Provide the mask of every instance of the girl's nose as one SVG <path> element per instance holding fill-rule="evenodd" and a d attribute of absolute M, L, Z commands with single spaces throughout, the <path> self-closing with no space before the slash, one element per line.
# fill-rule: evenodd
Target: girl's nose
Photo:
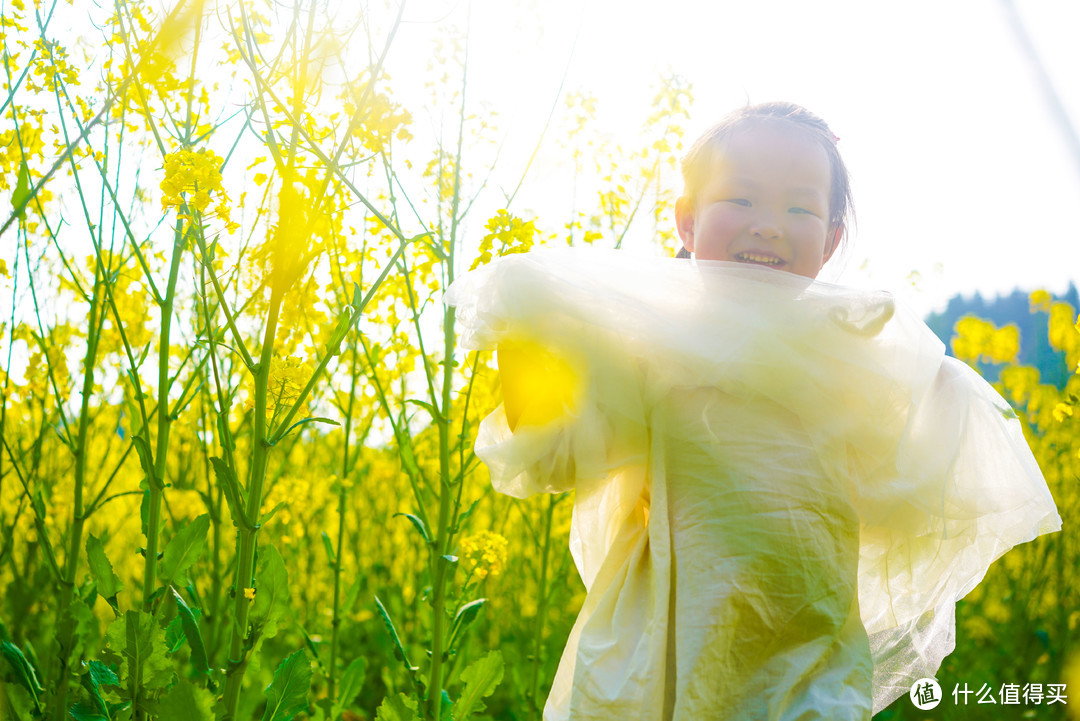
<path fill-rule="evenodd" d="M 762 216 L 755 220 L 751 228 L 752 237 L 768 240 L 775 239 L 781 235 L 781 230 L 778 223 L 770 216 Z"/>

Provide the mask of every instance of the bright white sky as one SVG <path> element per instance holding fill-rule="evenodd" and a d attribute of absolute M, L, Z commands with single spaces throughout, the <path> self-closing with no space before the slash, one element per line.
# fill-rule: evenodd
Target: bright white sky
<path fill-rule="evenodd" d="M 841 139 L 840 147 L 853 179 L 858 226 L 843 273 L 825 271 L 821 279 L 899 291 L 922 313 L 934 309 L 955 293 L 992 295 L 1042 287 L 1060 293 L 1080 274 L 1080 172 L 1010 26 L 1001 0 L 913 0 L 900 4 L 845 0 L 810 2 L 795 0 L 639 1 L 571 0 L 472 0 L 469 97 L 472 109 L 494 108 L 507 141 L 500 162 L 508 174 L 499 183 L 512 188 L 546 119 L 577 36 L 565 90 L 590 89 L 600 100 L 598 123 L 632 148 L 658 73 L 669 69 L 693 82 L 694 103 L 687 141 L 743 103 L 780 99 L 798 102 L 824 118 Z M 1017 8 L 1073 118 L 1080 119 L 1080 46 L 1074 38 L 1080 23 L 1080 4 L 1048 0 L 1016 0 Z M 416 0 L 406 5 L 408 24 L 400 30 L 389 60 L 396 94 L 425 128 L 422 94 L 411 100 L 405 92 L 427 61 L 435 20 L 465 23 L 469 0 Z M 516 210 L 535 210 L 544 224 L 544 180 L 550 167 L 569 160 L 547 155 L 541 158 Z M 548 154 L 559 150 L 551 136 L 545 142 Z"/>

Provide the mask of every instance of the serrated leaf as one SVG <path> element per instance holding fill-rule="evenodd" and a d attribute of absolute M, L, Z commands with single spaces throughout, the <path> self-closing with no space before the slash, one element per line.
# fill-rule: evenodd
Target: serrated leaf
<path fill-rule="evenodd" d="M 111 564 L 105 553 L 103 544 L 94 534 L 89 534 L 86 546 L 88 566 L 96 584 L 98 594 L 108 602 L 115 612 L 118 610 L 116 596 L 123 588 L 122 582 L 115 573 Z"/>
<path fill-rule="evenodd" d="M 178 616 L 181 620 L 184 635 L 191 649 L 191 660 L 197 674 L 201 676 L 209 673 L 208 659 L 198 623 L 199 609 L 189 607 L 174 587 L 171 591 L 177 604 Z"/>
<path fill-rule="evenodd" d="M 263 721 L 289 721 L 299 712 L 308 708 L 307 696 L 309 692 L 312 675 L 311 665 L 302 649 L 295 652 L 283 661 L 275 670 L 273 680 L 266 690 L 267 705 L 263 717 Z"/>
<path fill-rule="evenodd" d="M 418 702 L 413 698 L 403 693 L 385 697 L 376 714 L 376 721 L 415 721 L 420 718 Z"/>
<path fill-rule="evenodd" d="M 423 520 L 413 514 L 399 512 L 394 514 L 393 518 L 400 515 L 406 517 L 419 532 L 427 545 L 432 543 L 428 530 Z"/>
<path fill-rule="evenodd" d="M 183 645 L 186 638 L 184 634 L 182 621 L 178 614 L 169 623 L 166 627 L 165 640 L 167 652 L 170 654 L 176 653 Z"/>
<path fill-rule="evenodd" d="M 240 485 L 235 473 L 221 458 L 211 457 L 211 461 L 217 481 L 222 488 L 234 525 L 246 530 L 254 528 L 246 516 L 247 497 Z"/>
<path fill-rule="evenodd" d="M 110 625 L 106 636 L 115 649 L 122 649 L 123 656 L 127 662 L 129 676 L 136 675 L 142 679 L 142 687 L 148 691 L 168 686 L 174 674 L 171 661 L 166 655 L 165 631 L 157 623 L 153 615 L 140 611 L 129 610 Z"/>
<path fill-rule="evenodd" d="M 378 611 L 390 635 L 395 648 L 394 652 L 397 659 L 404 663 L 410 674 L 414 673 L 419 669 L 409 662 L 406 652 L 394 625 L 388 613 L 376 594 L 374 598 L 377 605 Z"/>
<path fill-rule="evenodd" d="M 88 674 L 96 686 L 119 686 L 120 682 L 116 670 L 101 662 L 95 659 L 88 662 Z"/>
<path fill-rule="evenodd" d="M 202 514 L 194 520 L 184 525 L 176 532 L 163 551 L 163 555 L 158 565 L 159 577 L 164 588 L 171 585 L 188 586 L 186 571 L 197 560 L 205 544 L 210 524 L 209 514 Z"/>
<path fill-rule="evenodd" d="M 337 691 L 337 697 L 334 702 L 331 712 L 331 718 L 336 720 L 360 692 L 364 683 L 368 662 L 366 657 L 361 656 L 353 660 L 346 668 L 341 678 Z"/>
<path fill-rule="evenodd" d="M 491 695 L 503 678 L 504 664 L 500 650 L 494 650 L 462 671 L 461 676 L 464 686 L 460 695 L 453 706 L 452 714 L 455 721 L 464 721 L 471 714 L 485 710 L 481 699 Z"/>
<path fill-rule="evenodd" d="M 180 680 L 159 702 L 158 721 L 213 721 L 214 717 L 213 708 L 214 698 L 211 692 L 203 688 L 197 687 L 185 680 Z"/>
<path fill-rule="evenodd" d="M 89 702 L 78 702 L 69 709 L 69 715 L 76 721 L 110 721 L 108 716 L 104 715 L 101 709 L 99 709 L 95 703 Z"/>
<path fill-rule="evenodd" d="M 251 609 L 251 622 L 258 627 L 262 635 L 267 639 L 277 634 L 278 623 L 289 607 L 288 574 L 282 557 L 273 545 L 268 544 L 261 550 L 256 578 L 256 593 Z"/>
<path fill-rule="evenodd" d="M 114 670 L 97 660 L 92 660 L 86 665 L 87 671 L 81 675 L 80 682 L 83 688 L 89 691 L 93 704 L 82 704 L 81 716 L 76 715 L 76 710 L 72 709 L 72 715 L 78 718 L 87 718 L 102 717 L 107 719 L 111 717 L 110 707 L 101 694 L 100 689 L 101 685 L 119 686 L 119 678 Z"/>

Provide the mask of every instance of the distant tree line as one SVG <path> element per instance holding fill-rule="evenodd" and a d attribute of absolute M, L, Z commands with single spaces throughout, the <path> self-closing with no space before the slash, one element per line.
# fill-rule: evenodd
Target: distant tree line
<path fill-rule="evenodd" d="M 1065 361 L 1064 353 L 1052 350 L 1048 340 L 1048 314 L 1043 311 L 1032 312 L 1029 299 L 1030 293 L 1017 289 L 1010 294 L 987 301 L 977 291 L 971 299 L 960 295 L 952 297 L 943 312 L 932 313 L 925 319 L 928 326 L 946 345 L 951 356 L 951 340 L 956 322 L 964 316 L 973 315 L 992 322 L 999 327 L 1012 323 L 1020 329 L 1020 348 L 1018 363 L 1039 369 L 1041 381 L 1062 388 L 1069 373 Z M 1080 298 L 1075 284 L 1071 283 L 1065 294 L 1053 296 L 1055 302 L 1063 301 L 1080 308 Z M 999 367 L 979 362 L 979 368 L 990 382 L 997 380 Z"/>

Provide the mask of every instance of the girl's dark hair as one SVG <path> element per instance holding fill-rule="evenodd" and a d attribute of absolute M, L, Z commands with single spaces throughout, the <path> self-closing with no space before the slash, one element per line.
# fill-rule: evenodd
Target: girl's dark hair
<path fill-rule="evenodd" d="M 839 246 L 845 245 L 848 235 L 848 228 L 855 220 L 848 172 L 837 148 L 837 138 L 822 119 L 800 106 L 790 102 L 768 102 L 755 105 L 748 105 L 731 113 L 697 139 L 681 163 L 685 187 L 683 196 L 695 199 L 699 190 L 704 186 L 713 169 L 716 155 L 725 140 L 737 131 L 764 123 L 785 123 L 802 130 L 822 145 L 829 159 L 831 184 L 829 204 L 830 213 L 829 226 L 842 228 Z M 675 257 L 689 258 L 691 254 L 683 246 Z"/>

